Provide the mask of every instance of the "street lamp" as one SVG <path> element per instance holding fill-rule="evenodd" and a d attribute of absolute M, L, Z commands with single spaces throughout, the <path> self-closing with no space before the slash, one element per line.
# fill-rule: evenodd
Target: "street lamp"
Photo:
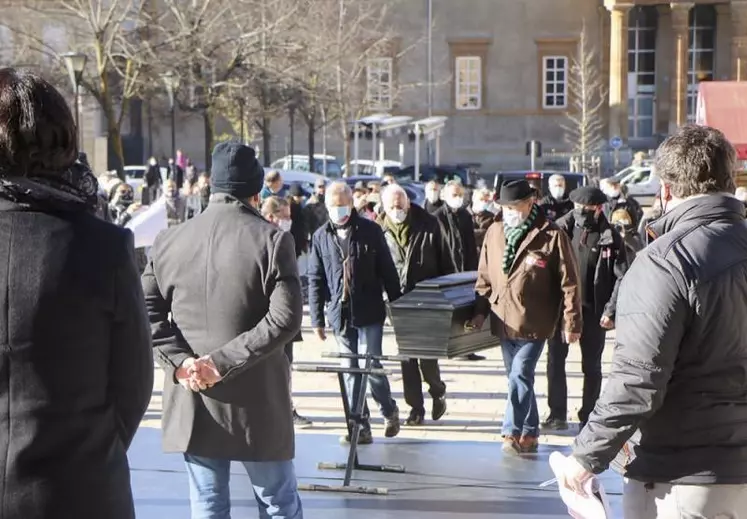
<path fill-rule="evenodd" d="M 240 112 L 240 139 L 241 143 L 245 143 L 245 105 L 246 101 L 243 96 L 243 92 L 240 92 L 240 95 L 238 99 L 238 103 Z"/>
<path fill-rule="evenodd" d="M 65 62 L 70 78 L 72 84 L 74 88 L 75 100 L 74 104 L 75 114 L 75 123 L 79 147 L 80 145 L 80 137 L 81 133 L 79 127 L 79 90 L 88 57 L 83 53 L 70 52 L 62 55 Z"/>
<path fill-rule="evenodd" d="M 169 100 L 171 123 L 171 158 L 175 160 L 176 152 L 175 125 L 175 95 L 179 88 L 179 76 L 170 71 L 161 75 L 166 88 Z"/>

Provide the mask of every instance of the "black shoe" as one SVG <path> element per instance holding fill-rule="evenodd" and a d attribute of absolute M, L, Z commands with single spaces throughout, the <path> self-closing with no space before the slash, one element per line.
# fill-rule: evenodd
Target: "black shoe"
<path fill-rule="evenodd" d="M 460 356 L 460 360 L 471 361 L 481 361 L 486 359 L 486 357 L 472 353 L 469 354 L 465 356 L 461 357 Z"/>
<path fill-rule="evenodd" d="M 396 407 L 394 411 L 390 416 L 385 418 L 385 437 L 390 438 L 394 437 L 398 435 L 401 429 L 401 425 L 399 417 L 399 411 Z"/>
<path fill-rule="evenodd" d="M 566 419 L 560 418 L 550 416 L 548 419 L 543 422 L 542 427 L 543 429 L 548 430 L 560 431 L 568 429 L 568 424 Z"/>
<path fill-rule="evenodd" d="M 369 445 L 373 443 L 373 438 L 372 433 L 370 429 L 361 429 L 359 433 L 358 445 Z M 350 444 L 350 435 L 348 434 L 340 438 L 340 442 L 346 444 Z"/>
<path fill-rule="evenodd" d="M 313 422 L 307 418 L 302 416 L 297 413 L 295 409 L 293 411 L 293 420 L 294 426 L 309 426 L 313 425 Z"/>
<path fill-rule="evenodd" d="M 432 420 L 436 421 L 443 417 L 447 409 L 447 405 L 445 395 L 438 398 L 433 398 L 432 413 Z"/>
<path fill-rule="evenodd" d="M 408 426 L 420 426 L 424 424 L 424 418 L 425 410 L 420 410 L 412 409 L 405 423 Z"/>

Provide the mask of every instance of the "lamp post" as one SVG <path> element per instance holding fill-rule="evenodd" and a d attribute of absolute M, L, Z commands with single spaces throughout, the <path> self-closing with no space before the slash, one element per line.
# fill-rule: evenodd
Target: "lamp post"
<path fill-rule="evenodd" d="M 65 62 L 74 90 L 75 99 L 74 103 L 75 115 L 75 122 L 79 148 L 80 146 L 80 139 L 81 133 L 79 127 L 79 90 L 87 60 L 87 56 L 85 54 L 73 52 L 70 52 L 63 55 Z"/>
<path fill-rule="evenodd" d="M 169 100 L 171 124 L 171 158 L 175 160 L 176 152 L 175 123 L 175 96 L 179 86 L 179 76 L 170 71 L 161 76 L 166 88 Z"/>
<path fill-rule="evenodd" d="M 241 92 L 238 100 L 240 115 L 240 140 L 242 144 L 245 143 L 245 105 L 246 101 Z"/>

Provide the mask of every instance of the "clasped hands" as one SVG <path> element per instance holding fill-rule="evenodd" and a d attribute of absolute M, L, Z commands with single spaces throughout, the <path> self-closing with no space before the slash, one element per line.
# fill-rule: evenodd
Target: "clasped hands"
<path fill-rule="evenodd" d="M 217 383 L 223 378 L 211 358 L 207 355 L 199 358 L 187 358 L 176 371 L 175 376 L 176 380 L 184 387 L 189 390 L 196 392 L 202 391 L 211 387 Z"/>

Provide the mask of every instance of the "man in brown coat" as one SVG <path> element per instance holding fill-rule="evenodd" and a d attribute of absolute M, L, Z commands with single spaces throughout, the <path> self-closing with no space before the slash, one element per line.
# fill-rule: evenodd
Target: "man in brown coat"
<path fill-rule="evenodd" d="M 500 337 L 509 388 L 505 416 L 503 423 L 504 452 L 515 454 L 536 452 L 538 447 L 539 417 L 534 389 L 535 368 L 546 340 L 553 336 L 561 312 L 564 337 L 569 344 L 579 340 L 582 328 L 581 299 L 578 268 L 570 240 L 564 232 L 548 221 L 533 199 L 534 191 L 525 180 L 507 181 L 501 188 L 499 202 L 503 213 L 488 230 L 480 257 L 476 290 L 478 296 L 475 316 L 471 325 L 481 329 L 486 318 L 490 314 L 491 333 Z"/>

